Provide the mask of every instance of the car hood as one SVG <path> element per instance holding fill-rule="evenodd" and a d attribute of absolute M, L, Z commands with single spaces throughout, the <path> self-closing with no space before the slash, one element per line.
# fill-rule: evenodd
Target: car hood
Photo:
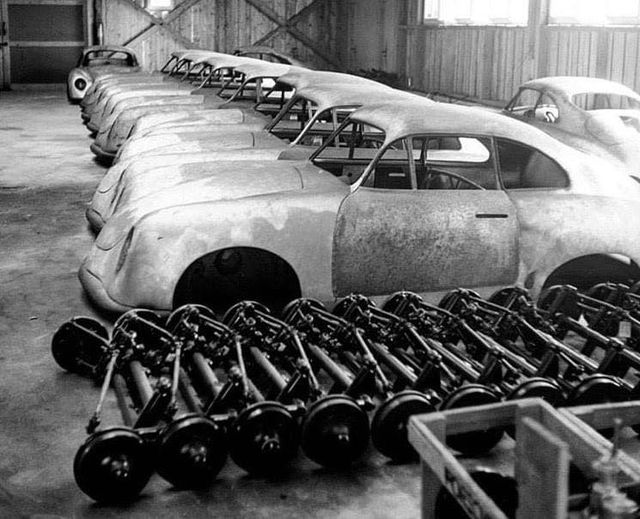
<path fill-rule="evenodd" d="M 208 176 L 193 181 L 185 180 L 168 189 L 137 199 L 135 203 L 114 213 L 97 237 L 96 244 L 100 249 L 107 250 L 113 247 L 126 236 L 128 230 L 143 216 L 169 207 L 227 200 L 237 200 L 256 196 L 302 190 L 304 186 L 303 177 L 299 168 L 307 163 L 228 161 L 208 164 Z M 315 170 L 330 176 L 331 175 L 312 166 Z"/>

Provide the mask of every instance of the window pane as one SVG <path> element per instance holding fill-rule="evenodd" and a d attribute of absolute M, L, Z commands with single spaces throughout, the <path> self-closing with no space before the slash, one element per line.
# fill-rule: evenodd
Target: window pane
<path fill-rule="evenodd" d="M 421 149 L 420 159 L 415 161 L 416 167 L 417 185 L 418 189 L 444 189 L 448 190 L 487 189 L 494 189 L 498 188 L 489 139 L 463 136 L 458 137 L 454 136 L 427 136 L 413 138 L 414 153 L 416 158 L 416 150 Z"/>
<path fill-rule="evenodd" d="M 496 143 L 498 151 L 501 177 L 505 189 L 531 189 L 554 188 L 563 188 L 568 186 L 568 179 L 563 169 L 554 161 L 539 151 L 521 144 L 497 138 Z"/>

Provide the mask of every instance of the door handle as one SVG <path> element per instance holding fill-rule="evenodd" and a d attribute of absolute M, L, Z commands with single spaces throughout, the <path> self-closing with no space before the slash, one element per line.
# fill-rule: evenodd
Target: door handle
<path fill-rule="evenodd" d="M 509 217 L 509 215 L 504 213 L 476 213 L 475 217 L 477 218 L 484 219 L 504 219 Z"/>

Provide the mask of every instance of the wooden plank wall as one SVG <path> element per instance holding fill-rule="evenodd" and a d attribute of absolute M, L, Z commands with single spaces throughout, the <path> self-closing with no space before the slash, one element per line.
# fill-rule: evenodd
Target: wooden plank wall
<path fill-rule="evenodd" d="M 238 46 L 252 45 L 278 26 L 244 0 L 201 0 L 180 14 L 178 18 L 166 25 L 191 43 L 192 47 L 231 53 Z M 307 7 L 312 6 L 295 19 L 294 26 L 309 37 L 330 55 L 339 55 L 341 22 L 338 14 L 344 10 L 344 0 L 309 0 L 259 0 L 285 20 Z M 105 43 L 122 44 L 149 24 L 149 19 L 124 0 L 108 0 L 106 4 L 105 23 Z M 155 29 L 146 33 L 129 46 L 138 52 L 144 68 L 153 69 L 162 65 L 171 50 L 183 47 L 167 30 Z M 318 68 L 334 68 L 311 50 L 284 30 L 280 30 L 263 43 Z"/>
<path fill-rule="evenodd" d="M 458 26 L 438 27 L 416 24 L 418 0 L 405 0 L 405 21 L 400 23 L 397 68 L 393 71 L 403 75 L 412 88 L 428 92 L 439 92 L 499 102 L 507 102 L 522 82 L 538 77 L 557 75 L 582 75 L 600 77 L 622 82 L 640 93 L 640 28 L 628 27 L 591 27 L 538 25 L 534 23 L 528 27 L 480 27 Z M 530 0 L 536 3 L 532 9 L 544 9 L 544 0 Z"/>

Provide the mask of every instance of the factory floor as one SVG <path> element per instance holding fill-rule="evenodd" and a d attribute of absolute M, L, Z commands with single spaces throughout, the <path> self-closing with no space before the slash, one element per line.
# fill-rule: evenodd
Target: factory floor
<path fill-rule="evenodd" d="M 72 468 L 73 457 L 86 436 L 84 429 L 98 399 L 99 390 L 91 381 L 61 371 L 50 354 L 50 338 L 60 324 L 74 315 L 89 315 L 110 323 L 107 317 L 99 315 L 84 296 L 75 272 L 94 239 L 84 217 L 84 209 L 106 168 L 97 164 L 88 148 L 91 140 L 80 120 L 78 108 L 67 104 L 63 90 L 0 93 L 0 296 L 0 518 L 96 518 L 122 516 L 141 518 L 209 517 L 294 518 L 309 517 L 393 517 L 397 519 L 419 516 L 420 467 L 416 464 L 392 465 L 373 452 L 348 472 L 330 472 L 300 457 L 290 472 L 274 481 L 248 477 L 229 462 L 214 485 L 204 492 L 176 491 L 155 475 L 139 500 L 127 507 L 97 506 L 75 486 Z M 110 399 L 108 408 L 111 425 L 116 423 L 115 403 Z"/>

